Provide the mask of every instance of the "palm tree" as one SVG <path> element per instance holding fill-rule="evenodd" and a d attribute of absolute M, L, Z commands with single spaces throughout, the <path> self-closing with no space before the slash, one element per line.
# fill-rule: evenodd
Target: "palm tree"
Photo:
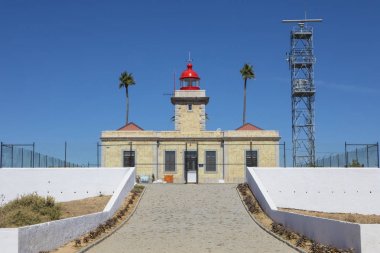
<path fill-rule="evenodd" d="M 246 63 L 240 71 L 241 74 L 243 79 L 244 79 L 244 99 L 243 116 L 243 126 L 246 122 L 246 93 L 247 79 L 251 79 L 256 77 L 255 76 L 252 65 L 250 65 Z"/>
<path fill-rule="evenodd" d="M 128 87 L 135 84 L 135 81 L 133 77 L 132 73 L 127 73 L 129 72 L 125 71 L 123 72 L 122 72 L 119 78 L 119 88 L 125 88 L 126 90 L 126 124 L 128 124 L 129 106 L 129 100 Z"/>

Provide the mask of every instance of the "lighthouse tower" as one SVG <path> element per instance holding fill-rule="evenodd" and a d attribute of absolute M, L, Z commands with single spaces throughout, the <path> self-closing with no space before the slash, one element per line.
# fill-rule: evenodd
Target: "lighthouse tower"
<path fill-rule="evenodd" d="M 172 104 L 175 106 L 175 130 L 183 132 L 197 132 L 202 131 L 206 129 L 206 116 L 205 107 L 209 101 L 209 97 L 206 97 L 206 91 L 200 89 L 200 78 L 196 72 L 192 69 L 193 65 L 190 61 L 187 65 L 187 69 L 183 71 L 180 77 L 180 90 L 175 90 L 174 95 L 171 99 Z"/>

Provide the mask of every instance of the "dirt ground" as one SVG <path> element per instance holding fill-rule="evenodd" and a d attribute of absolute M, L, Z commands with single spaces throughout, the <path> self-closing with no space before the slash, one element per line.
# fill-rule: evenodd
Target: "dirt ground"
<path fill-rule="evenodd" d="M 59 205 L 61 206 L 62 214 L 61 219 L 78 216 L 94 213 L 102 211 L 108 202 L 111 197 L 112 196 L 99 196 L 95 197 L 92 197 L 79 200 L 70 201 L 66 202 L 60 202 Z"/>
<path fill-rule="evenodd" d="M 350 222 L 354 223 L 367 224 L 379 224 L 380 222 L 380 215 L 365 215 L 361 214 L 343 213 L 330 213 L 311 211 L 301 210 L 297 209 L 279 208 L 280 210 L 288 212 L 301 214 L 305 215 L 318 217 L 331 219 Z"/>

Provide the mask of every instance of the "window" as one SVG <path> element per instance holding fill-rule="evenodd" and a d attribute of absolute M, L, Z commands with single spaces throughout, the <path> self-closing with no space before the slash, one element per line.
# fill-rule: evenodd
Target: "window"
<path fill-rule="evenodd" d="M 188 111 L 192 111 L 192 104 L 188 104 Z"/>
<path fill-rule="evenodd" d="M 206 151 L 206 172 L 216 172 L 216 151 Z"/>
<path fill-rule="evenodd" d="M 165 171 L 170 172 L 174 172 L 175 170 L 175 151 L 165 151 Z"/>
<path fill-rule="evenodd" d="M 124 167 L 135 167 L 135 151 L 124 151 L 123 157 L 124 155 L 123 163 Z"/>
<path fill-rule="evenodd" d="M 249 150 L 247 151 L 246 152 L 246 166 L 249 167 L 257 167 L 257 151 L 253 151 Z"/>

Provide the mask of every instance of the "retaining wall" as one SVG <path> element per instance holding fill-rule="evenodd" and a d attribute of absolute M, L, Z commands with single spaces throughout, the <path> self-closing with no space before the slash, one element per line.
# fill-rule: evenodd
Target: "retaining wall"
<path fill-rule="evenodd" d="M 277 207 L 290 208 L 305 210 L 342 213 L 380 214 L 380 169 L 346 168 L 271 168 L 269 169 L 255 169 L 255 172 L 259 177 Z"/>
<path fill-rule="evenodd" d="M 286 169 L 287 173 L 277 173 L 273 174 L 273 171 L 279 171 L 285 169 L 276 169 L 272 171 L 264 172 L 265 169 L 259 169 L 247 168 L 247 182 L 252 190 L 264 211 L 275 221 L 296 232 L 298 232 L 318 242 L 342 248 L 352 248 L 356 250 L 355 252 L 380 252 L 380 241 L 377 236 L 380 232 L 380 225 L 376 224 L 365 225 L 339 221 L 285 212 L 278 210 L 277 203 L 284 205 L 289 208 L 297 208 L 302 204 L 300 203 L 297 207 L 293 207 L 290 203 L 294 203 L 302 202 L 302 198 L 295 197 L 296 201 L 292 200 L 290 195 L 289 203 L 286 203 L 287 200 L 279 200 L 284 187 L 288 189 L 296 187 L 298 191 L 306 191 L 313 188 L 312 184 L 318 184 L 318 189 L 322 190 L 327 192 L 333 185 L 334 180 L 324 179 L 322 175 L 318 173 L 321 169 Z M 316 175 L 315 181 L 311 181 L 302 188 L 300 183 L 291 181 L 295 178 L 302 179 L 306 179 L 311 175 Z M 355 173 L 351 173 L 351 188 L 356 186 L 355 180 L 358 175 Z M 323 208 L 326 204 L 322 202 L 316 202 L 323 206 L 318 210 L 324 210 Z M 330 177 L 329 173 L 322 173 L 326 177 Z M 343 212 L 351 212 L 345 211 L 344 208 L 339 209 Z M 294 183 L 294 186 L 283 183 Z M 272 196 L 275 196 L 276 201 L 273 201 Z M 344 173 L 343 168 L 339 173 Z M 340 195 L 332 195 L 338 197 Z M 304 206 L 307 206 L 307 201 Z M 272 182 L 268 179 L 271 178 Z"/>
<path fill-rule="evenodd" d="M 107 195 L 112 195 L 115 189 L 126 172 L 125 169 L 117 168 L 109 168 L 105 169 L 95 168 L 32 168 L 4 168 L 0 170 L 0 196 L 3 195 L 5 197 L 4 202 L 12 200 L 23 194 L 27 194 L 35 192 L 41 196 L 45 196 L 49 195 L 55 197 L 56 200 L 60 202 L 80 199 L 97 196 L 100 194 Z"/>
<path fill-rule="evenodd" d="M 100 224 L 104 222 L 114 214 L 135 184 L 135 168 L 119 168 L 114 170 L 120 170 L 116 173 L 111 170 L 109 172 L 111 179 L 117 174 L 121 175 L 113 186 L 114 187 L 108 189 L 114 193 L 102 212 L 70 218 L 23 227 L 8 229 L 0 229 L 0 238 L 1 252 L 8 253 L 33 253 L 41 251 L 46 251 L 54 249 L 78 237 L 95 228 Z M 103 179 L 108 182 L 111 181 L 106 179 L 108 169 L 92 169 L 95 170 L 104 170 L 99 173 L 93 171 L 89 173 L 94 177 L 95 182 L 99 182 Z M 61 175 L 62 170 L 50 169 L 51 174 L 57 173 Z M 103 190 L 107 188 L 99 184 L 99 188 L 94 191 Z M 94 176 L 96 174 L 103 177 L 99 179 Z M 73 198 L 79 195 L 69 193 Z M 69 169 L 74 171 L 77 169 Z"/>

